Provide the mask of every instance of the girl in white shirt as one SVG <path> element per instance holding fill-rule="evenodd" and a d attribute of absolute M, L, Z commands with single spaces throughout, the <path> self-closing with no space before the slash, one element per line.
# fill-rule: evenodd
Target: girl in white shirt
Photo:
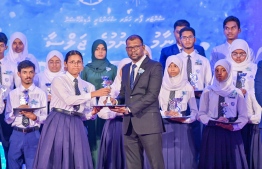
<path fill-rule="evenodd" d="M 208 168 L 247 169 L 248 167 L 244 150 L 244 147 L 240 129 L 246 124 L 248 120 L 247 115 L 247 108 L 245 100 L 243 96 L 242 92 L 233 85 L 232 68 L 230 63 L 226 59 L 222 59 L 217 61 L 214 67 L 215 71 L 214 77 L 211 85 L 206 87 L 203 92 L 201 96 L 200 103 L 200 107 L 198 117 L 201 122 L 207 126 L 204 128 L 200 153 L 199 168 Z M 228 105 L 223 109 L 222 105 Z M 227 123 L 229 122 L 236 122 L 233 124 Z"/>
<path fill-rule="evenodd" d="M 123 119 L 122 114 L 117 113 L 112 111 L 109 108 L 105 107 L 104 108 L 99 111 L 101 112 L 98 112 L 98 116 L 103 119 L 107 119 L 104 125 L 102 133 L 98 159 L 97 169 L 125 169 L 125 155 L 123 143 L 122 124 Z M 113 98 L 116 98 L 120 92 L 122 75 L 122 69 L 126 64 L 131 62 L 131 58 L 125 58 L 119 62 L 118 67 L 116 78 L 111 86 L 111 92 L 110 96 Z M 104 101 L 108 98 L 106 96 L 102 96 L 99 100 L 99 105 L 104 105 Z"/>
<path fill-rule="evenodd" d="M 159 96 L 159 101 L 161 108 L 161 114 L 163 118 L 166 131 L 163 134 L 163 152 L 165 163 L 165 169 L 175 168 L 179 169 L 192 168 L 190 169 L 197 168 L 196 149 L 193 139 L 192 130 L 190 123 L 195 122 L 198 110 L 197 107 L 193 88 L 190 84 L 187 79 L 186 72 L 183 68 L 183 61 L 178 57 L 169 57 L 166 61 L 166 67 L 164 73 L 163 80 Z M 173 99 L 182 98 L 182 101 L 177 103 L 177 106 L 169 102 Z M 166 117 L 179 116 L 179 111 L 181 114 L 181 116 L 185 116 L 189 115 L 189 117 L 184 119 L 182 118 L 168 118 Z M 186 114 L 187 106 L 188 104 L 190 108 L 190 114 Z"/>
<path fill-rule="evenodd" d="M 92 108 L 96 101 L 95 97 L 104 96 L 108 95 L 111 89 L 105 88 L 96 91 L 93 85 L 83 80 L 78 76 L 83 67 L 83 58 L 80 52 L 72 50 L 67 53 L 64 63 L 67 69 L 66 73 L 56 77 L 53 79 L 51 87 L 52 93 L 52 99 L 50 105 L 52 111 L 50 113 L 44 125 L 39 142 L 37 153 L 35 157 L 34 166 L 33 168 L 40 168 L 44 169 L 57 168 L 70 169 L 74 168 L 85 169 L 93 169 L 93 166 L 86 130 L 83 124 L 82 120 L 94 119 L 99 110 L 96 108 Z"/>
<path fill-rule="evenodd" d="M 248 122 L 241 131 L 243 139 L 245 150 L 246 155 L 249 168 L 258 168 L 258 169 L 262 168 L 258 161 L 262 161 L 262 149 L 261 138 L 259 130 L 259 124 L 261 120 L 261 108 L 256 99 L 254 89 L 254 81 L 257 69 L 257 65 L 252 62 L 252 59 L 250 49 L 246 41 L 241 39 L 237 39 L 232 42 L 231 48 L 231 55 L 230 60 L 232 64 L 233 73 L 234 85 L 241 90 L 245 97 L 248 110 Z M 241 78 L 240 73 L 245 73 L 246 75 Z"/>

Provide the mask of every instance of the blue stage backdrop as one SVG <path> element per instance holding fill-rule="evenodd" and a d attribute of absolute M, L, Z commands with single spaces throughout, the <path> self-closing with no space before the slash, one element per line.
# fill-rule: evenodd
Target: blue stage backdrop
<path fill-rule="evenodd" d="M 0 27 L 0 31 L 5 32 L 9 37 L 13 32 L 18 31 L 22 32 L 27 36 L 29 44 L 29 52 L 35 55 L 38 59 L 41 65 L 44 65 L 45 58 L 48 52 L 54 49 L 61 51 L 64 55 L 67 51 L 74 49 L 83 52 L 85 64 L 91 59 L 91 46 L 93 41 L 99 38 L 104 39 L 108 45 L 108 57 L 110 61 L 117 61 L 127 56 L 125 50 L 125 41 L 128 36 L 132 34 L 138 34 L 142 36 L 146 44 L 151 47 L 153 55 L 153 59 L 158 60 L 162 48 L 175 42 L 173 34 L 173 24 L 178 19 L 187 19 L 196 31 L 197 43 L 201 45 L 205 48 L 207 56 L 209 57 L 211 49 L 218 44 L 224 43 L 225 39 L 223 33 L 222 23 L 225 18 L 230 15 L 236 15 L 241 21 L 241 26 L 242 32 L 240 38 L 246 39 L 255 52 L 262 44 L 262 40 L 261 36 L 262 32 L 262 23 L 260 14 L 261 9 L 261 5 L 258 0 L 250 0 L 248 3 L 244 0 L 220 0 L 218 1 L 210 0 L 116 0 L 112 1 L 108 0 L 1 0 L 0 7 L 0 14 L 1 18 Z"/>

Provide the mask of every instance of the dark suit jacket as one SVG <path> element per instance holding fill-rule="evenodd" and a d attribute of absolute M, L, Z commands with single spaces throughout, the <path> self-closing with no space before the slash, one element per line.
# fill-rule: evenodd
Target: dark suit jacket
<path fill-rule="evenodd" d="M 117 99 L 119 104 L 124 104 L 131 110 L 130 114 L 124 116 L 123 121 L 123 133 L 126 134 L 130 123 L 131 122 L 136 133 L 141 135 L 144 134 L 160 133 L 164 131 L 163 123 L 162 118 L 160 113 L 158 97 L 160 90 L 162 82 L 162 67 L 160 63 L 152 60 L 146 57 L 142 63 L 140 67 L 144 72 L 140 74 L 138 73 L 136 76 L 133 90 L 131 90 L 130 85 L 130 69 L 131 63 L 124 66 L 122 70 L 122 77 L 121 88 L 120 93 Z"/>
<path fill-rule="evenodd" d="M 166 47 L 161 50 L 160 60 L 158 61 L 162 64 L 163 70 L 164 72 L 165 68 L 166 61 L 169 56 L 179 54 L 180 52 L 177 46 L 177 44 L 173 44 L 173 45 Z M 193 47 L 199 52 L 197 53 L 203 56 L 206 57 L 205 54 L 204 48 L 202 46 L 196 45 Z"/>
<path fill-rule="evenodd" d="M 261 107 L 262 105 L 262 62 L 261 60 L 258 64 L 257 72 L 255 78 L 255 95 L 258 102 Z"/>

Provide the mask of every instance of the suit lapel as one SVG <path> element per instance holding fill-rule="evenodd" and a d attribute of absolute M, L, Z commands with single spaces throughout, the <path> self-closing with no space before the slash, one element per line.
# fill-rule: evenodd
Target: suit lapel
<path fill-rule="evenodd" d="M 141 69 L 146 70 L 146 64 L 149 60 L 149 59 L 147 56 L 143 61 L 139 69 L 138 68 L 138 72 L 140 68 Z M 142 74 L 139 74 L 137 71 L 137 73 L 134 84 L 134 88 L 132 89 L 134 89 L 136 85 Z"/>
<path fill-rule="evenodd" d="M 172 55 L 175 55 L 180 53 L 179 48 L 178 49 L 177 44 L 174 44 L 173 47 L 173 51 Z"/>
<path fill-rule="evenodd" d="M 126 65 L 127 67 L 127 74 L 126 72 L 127 76 L 126 75 L 127 78 L 127 82 L 128 84 L 127 85 L 129 89 L 131 89 L 130 84 L 130 68 L 132 64 L 132 62 Z"/>

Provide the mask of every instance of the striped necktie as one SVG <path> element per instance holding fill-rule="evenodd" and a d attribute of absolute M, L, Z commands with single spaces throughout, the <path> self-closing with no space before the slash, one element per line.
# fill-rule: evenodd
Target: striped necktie
<path fill-rule="evenodd" d="M 186 56 L 188 57 L 187 62 L 187 73 L 188 81 L 190 82 L 191 81 L 190 74 L 191 72 L 192 74 L 192 67 L 191 56 L 190 55 Z"/>
<path fill-rule="evenodd" d="M 78 81 L 75 77 L 74 82 L 75 82 L 74 86 L 75 90 L 75 95 L 81 95 L 78 85 Z M 73 107 L 75 111 L 78 111 L 80 107 L 80 105 L 74 105 Z"/>
<path fill-rule="evenodd" d="M 134 64 L 132 66 L 130 77 L 130 86 L 132 90 L 134 86 L 134 81 L 135 81 L 134 77 L 135 71 L 134 71 L 137 66 L 138 65 Z"/>

